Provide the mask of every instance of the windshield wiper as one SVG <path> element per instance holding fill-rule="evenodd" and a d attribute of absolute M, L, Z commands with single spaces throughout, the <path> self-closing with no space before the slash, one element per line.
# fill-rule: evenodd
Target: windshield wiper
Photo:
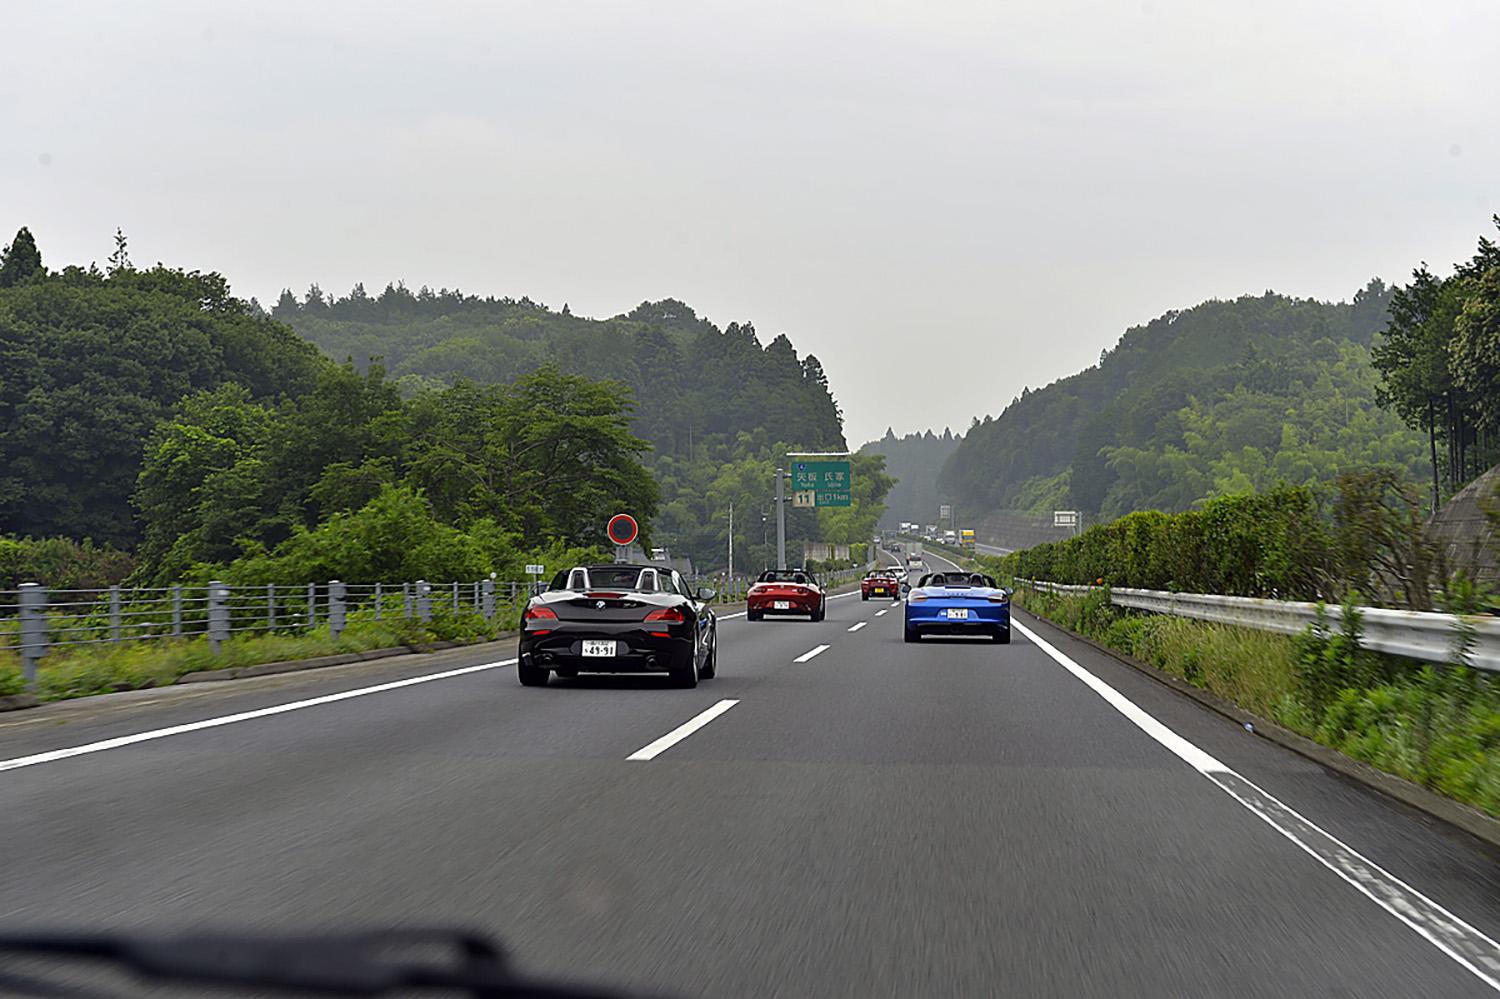
<path fill-rule="evenodd" d="M 271 936 L 192 934 L 158 936 L 73 933 L 0 934 L 0 994 L 30 996 L 95 996 L 99 993 L 54 984 L 44 976 L 59 963 L 102 962 L 131 972 L 147 984 L 174 984 L 221 989 L 297 992 L 304 995 L 381 996 L 401 991 L 440 989 L 473 996 L 513 999 L 632 999 L 629 993 L 546 981 L 517 973 L 501 947 L 487 937 L 463 931 L 436 929 L 402 929 L 331 935 Z M 30 958 L 26 977 L 14 971 L 17 958 Z"/>

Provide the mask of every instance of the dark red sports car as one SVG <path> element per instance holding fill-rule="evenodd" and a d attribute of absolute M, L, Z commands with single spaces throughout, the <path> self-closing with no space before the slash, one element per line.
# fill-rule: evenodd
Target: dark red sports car
<path fill-rule="evenodd" d="M 873 596 L 886 597 L 893 599 L 899 599 L 900 593 L 900 582 L 890 570 L 872 570 L 865 575 L 861 582 L 861 594 L 862 600 L 867 601 Z"/>
<path fill-rule="evenodd" d="M 747 619 L 753 621 L 760 620 L 767 615 L 807 615 L 814 621 L 823 621 L 826 611 L 826 596 L 814 576 L 804 570 L 797 569 L 773 570 L 763 572 L 756 583 L 752 585 L 747 595 Z"/>

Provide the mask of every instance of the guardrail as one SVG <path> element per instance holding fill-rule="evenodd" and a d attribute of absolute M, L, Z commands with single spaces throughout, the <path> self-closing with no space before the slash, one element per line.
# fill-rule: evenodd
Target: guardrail
<path fill-rule="evenodd" d="M 1016 579 L 1017 585 L 1049 593 L 1078 594 L 1107 589 L 1113 606 L 1285 634 L 1299 634 L 1311 627 L 1325 626 L 1330 633 L 1342 633 L 1343 622 L 1341 610 L 1314 603 L 1124 588 L 1110 588 Z M 1500 618 L 1360 607 L 1359 644 L 1364 648 L 1428 662 L 1465 665 L 1492 672 L 1500 672 Z"/>
<path fill-rule="evenodd" d="M 502 608 L 515 610 L 527 595 L 527 583 L 489 579 L 469 582 L 432 583 L 424 580 L 390 584 L 347 584 L 336 580 L 323 584 L 231 586 L 219 582 L 157 588 L 111 588 L 88 590 L 55 590 L 36 584 L 23 584 L 16 590 L 0 591 L 0 651 L 18 654 L 27 685 L 34 688 L 38 661 L 54 649 L 125 642 L 205 637 L 216 655 L 222 643 L 237 634 L 304 631 L 325 625 L 335 639 L 345 629 L 350 612 L 363 612 L 376 622 L 385 617 L 431 621 L 434 613 L 474 613 L 492 621 Z"/>

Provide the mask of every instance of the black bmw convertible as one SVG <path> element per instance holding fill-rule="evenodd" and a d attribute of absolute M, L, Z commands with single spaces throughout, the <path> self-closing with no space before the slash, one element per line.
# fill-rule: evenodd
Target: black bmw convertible
<path fill-rule="evenodd" d="M 534 687 L 547 684 L 552 674 L 570 678 L 582 672 L 611 673 L 668 673 L 678 686 L 691 687 L 715 675 L 717 655 L 716 618 L 708 602 L 716 595 L 712 589 L 691 590 L 678 572 L 660 566 L 612 564 L 574 567 L 555 576 L 546 590 L 530 599 L 523 613 L 517 670 L 521 684 Z"/>

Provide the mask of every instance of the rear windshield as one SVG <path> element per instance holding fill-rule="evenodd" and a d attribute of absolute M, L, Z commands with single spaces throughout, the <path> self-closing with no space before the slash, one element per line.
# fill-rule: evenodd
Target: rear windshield
<path fill-rule="evenodd" d="M 922 583 L 923 586 L 975 587 L 998 588 L 995 580 L 991 577 L 982 574 L 957 572 L 959 573 L 936 573 L 925 578 Z"/>
<path fill-rule="evenodd" d="M 810 578 L 804 571 L 790 570 L 767 570 L 761 574 L 758 581 L 763 583 L 774 582 L 796 583 L 805 585 L 812 583 Z"/>
<path fill-rule="evenodd" d="M 655 569 L 630 566 L 605 566 L 601 567 L 579 567 L 556 574 L 549 587 L 554 590 L 624 590 L 654 592 L 670 588 L 669 582 Z"/>

